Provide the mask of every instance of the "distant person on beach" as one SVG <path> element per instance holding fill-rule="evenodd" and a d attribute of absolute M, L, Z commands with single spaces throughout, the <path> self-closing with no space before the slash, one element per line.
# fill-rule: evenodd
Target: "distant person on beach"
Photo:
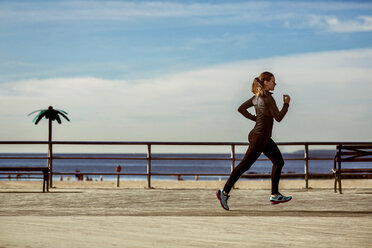
<path fill-rule="evenodd" d="M 273 91 L 276 85 L 275 78 L 273 74 L 269 72 L 263 72 L 260 76 L 255 78 L 252 85 L 252 91 L 254 96 L 242 104 L 237 110 L 245 117 L 256 122 L 254 127 L 249 134 L 249 146 L 244 157 L 232 172 L 223 189 L 219 189 L 216 193 L 221 205 L 225 210 L 229 210 L 227 201 L 229 198 L 229 194 L 232 188 L 241 175 L 248 170 L 259 157 L 263 153 L 273 162 L 271 178 L 271 191 L 270 204 L 277 204 L 287 202 L 291 200 L 292 196 L 285 196 L 278 192 L 278 187 L 281 173 L 284 162 L 282 155 L 276 144 L 271 138 L 274 119 L 278 122 L 281 121 L 287 112 L 289 106 L 290 98 L 288 95 L 283 95 L 284 104 L 280 112 L 270 91 Z M 246 110 L 254 106 L 256 115 L 253 115 Z"/>
<path fill-rule="evenodd" d="M 76 169 L 75 172 L 76 174 L 75 175 L 78 181 L 83 181 L 83 176 L 84 178 L 83 173 L 82 175 L 78 169 Z"/>

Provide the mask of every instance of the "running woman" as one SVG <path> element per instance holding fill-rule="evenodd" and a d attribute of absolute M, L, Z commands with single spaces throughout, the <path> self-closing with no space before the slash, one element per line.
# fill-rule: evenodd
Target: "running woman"
<path fill-rule="evenodd" d="M 293 197 L 281 195 L 278 190 L 278 186 L 282 169 L 284 162 L 282 155 L 275 142 L 271 138 L 274 117 L 277 122 L 281 121 L 287 112 L 289 106 L 290 98 L 288 95 L 283 95 L 284 104 L 280 112 L 270 91 L 273 91 L 276 85 L 275 78 L 273 74 L 269 72 L 263 72 L 260 76 L 255 78 L 252 85 L 252 91 L 254 96 L 242 104 L 237 110 L 245 117 L 256 122 L 254 127 L 249 134 L 249 147 L 244 157 L 232 172 L 223 189 L 219 189 L 216 193 L 221 205 L 225 210 L 229 210 L 227 201 L 232 188 L 241 175 L 249 169 L 262 153 L 263 153 L 273 162 L 271 178 L 271 191 L 270 204 L 277 204 L 290 201 Z M 252 115 L 248 110 L 251 106 L 255 108 L 256 115 Z"/>

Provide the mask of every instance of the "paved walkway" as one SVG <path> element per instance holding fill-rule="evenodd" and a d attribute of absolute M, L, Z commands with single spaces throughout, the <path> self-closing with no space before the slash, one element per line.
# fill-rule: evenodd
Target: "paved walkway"
<path fill-rule="evenodd" d="M 293 200 L 289 203 L 272 206 L 268 202 L 269 190 L 240 189 L 232 191 L 229 203 L 231 211 L 225 211 L 219 205 L 213 189 L 118 189 L 52 189 L 51 193 L 41 194 L 37 190 L 25 191 L 21 189 L 0 189 L 0 247 L 210 247 L 265 247 L 269 246 L 284 247 L 370 247 L 370 236 L 372 232 L 372 189 L 346 189 L 344 194 L 335 194 L 331 189 L 293 190 L 286 190 L 282 193 L 293 195 Z"/>

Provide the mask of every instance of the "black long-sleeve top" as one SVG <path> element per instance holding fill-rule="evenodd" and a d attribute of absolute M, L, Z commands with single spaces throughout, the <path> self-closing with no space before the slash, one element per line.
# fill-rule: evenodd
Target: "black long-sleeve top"
<path fill-rule="evenodd" d="M 282 120 L 287 112 L 289 104 L 285 102 L 280 112 L 273 97 L 271 93 L 267 91 L 265 95 L 261 97 L 258 96 L 254 96 L 242 104 L 238 109 L 238 110 L 242 115 L 251 120 L 256 122 L 255 126 L 251 132 L 269 137 L 272 135 L 273 121 L 274 117 L 277 122 L 279 122 Z M 256 115 L 253 115 L 247 111 L 253 105 L 255 109 Z"/>

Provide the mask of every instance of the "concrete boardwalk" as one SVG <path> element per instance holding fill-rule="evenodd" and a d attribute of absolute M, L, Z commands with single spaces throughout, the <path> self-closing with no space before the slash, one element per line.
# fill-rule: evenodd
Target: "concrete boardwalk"
<path fill-rule="evenodd" d="M 269 191 L 261 189 L 239 189 L 232 191 L 229 203 L 231 211 L 225 211 L 220 206 L 213 189 L 71 189 L 52 189 L 50 193 L 39 193 L 39 189 L 26 191 L 21 189 L 0 189 L 0 247 L 230 247 L 370 247 L 372 228 L 372 189 L 346 189 L 343 195 L 333 193 L 333 189 L 317 189 L 305 190 L 299 189 L 285 190 L 281 193 L 293 195 L 293 200 L 289 203 L 272 206 L 268 202 Z"/>

